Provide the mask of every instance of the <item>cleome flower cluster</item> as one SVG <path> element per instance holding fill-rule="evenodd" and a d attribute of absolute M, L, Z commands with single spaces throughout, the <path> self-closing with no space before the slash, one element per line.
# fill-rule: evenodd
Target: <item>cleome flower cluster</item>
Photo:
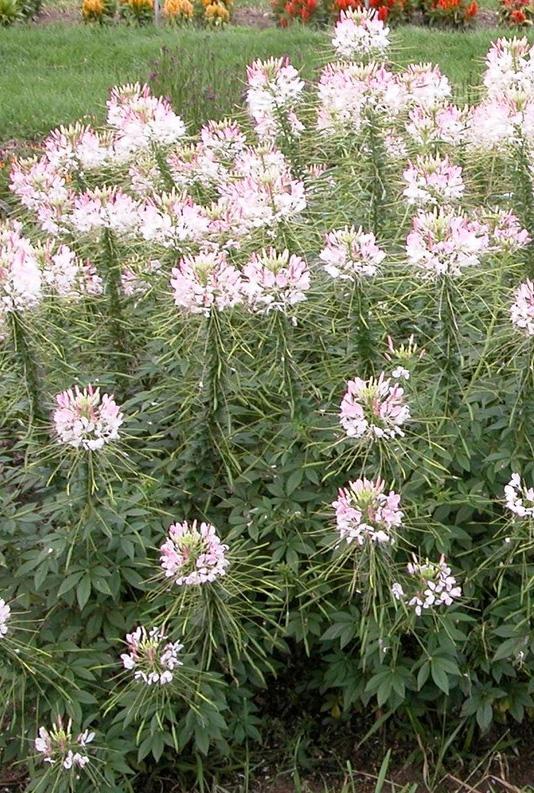
<path fill-rule="evenodd" d="M 199 526 L 197 520 L 191 523 L 185 522 L 173 524 L 169 527 L 167 540 L 160 548 L 160 562 L 166 577 L 171 579 L 176 585 L 181 586 L 199 585 L 212 582 L 224 575 L 230 563 L 226 555 L 229 547 L 222 543 L 213 525 L 201 522 Z"/>
<path fill-rule="evenodd" d="M 54 425 L 58 440 L 61 444 L 88 451 L 99 451 L 106 445 L 119 438 L 119 428 L 123 422 L 123 416 L 113 397 L 107 394 L 100 395 L 100 389 L 89 386 L 81 390 L 78 386 L 56 395 L 56 408 L 53 415 Z"/>
<path fill-rule="evenodd" d="M 338 499 L 331 504 L 335 508 L 337 529 L 340 539 L 350 544 L 364 545 L 367 540 L 376 543 L 394 543 L 394 536 L 392 531 L 402 525 L 403 513 L 399 508 L 400 504 L 400 495 L 390 490 L 389 495 L 384 493 L 385 485 L 382 480 L 370 481 L 364 478 L 349 483 L 348 486 L 339 490 Z"/>
<path fill-rule="evenodd" d="M 0 640 L 7 635 L 8 631 L 8 624 L 11 614 L 11 610 L 10 605 L 6 603 L 4 599 L 0 599 Z"/>
<path fill-rule="evenodd" d="M 451 606 L 453 602 L 461 597 L 462 592 L 443 557 L 436 563 L 428 562 L 420 562 L 415 556 L 413 562 L 408 563 L 407 570 L 409 577 L 408 581 L 405 585 L 407 592 L 399 582 L 394 583 L 391 590 L 395 599 L 402 601 L 420 617 L 424 612 L 439 606 Z"/>
<path fill-rule="evenodd" d="M 94 739 L 96 733 L 86 730 L 73 739 L 72 732 L 72 720 L 70 720 L 64 728 L 62 720 L 58 720 L 49 731 L 43 726 L 39 727 L 38 735 L 35 740 L 35 750 L 41 755 L 44 762 L 53 765 L 59 764 L 66 771 L 77 768 L 82 769 L 91 761 L 86 748 Z"/>
<path fill-rule="evenodd" d="M 511 511 L 515 516 L 521 519 L 534 519 L 534 486 L 529 487 L 522 481 L 519 473 L 513 473 L 509 482 L 504 489 L 507 509 Z"/>
<path fill-rule="evenodd" d="M 340 423 L 348 437 L 358 439 L 362 438 L 371 442 L 378 440 L 388 440 L 404 436 L 403 426 L 410 418 L 410 409 L 406 401 L 403 387 L 382 372 L 378 378 L 371 378 L 367 381 L 357 378 L 347 381 L 347 390 L 343 397 L 340 407 Z"/>
<path fill-rule="evenodd" d="M 171 683 L 174 677 L 174 670 L 183 664 L 178 655 L 184 646 L 178 642 L 167 642 L 167 637 L 161 628 L 154 627 L 147 630 L 144 626 L 139 626 L 133 632 L 126 635 L 126 644 L 128 652 L 122 654 L 121 658 L 124 669 L 133 672 L 133 679 L 149 686 L 156 685 L 162 686 Z"/>

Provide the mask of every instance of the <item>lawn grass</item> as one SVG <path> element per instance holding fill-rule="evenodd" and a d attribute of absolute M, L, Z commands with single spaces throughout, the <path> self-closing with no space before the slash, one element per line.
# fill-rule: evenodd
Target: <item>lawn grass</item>
<path fill-rule="evenodd" d="M 308 78 L 328 51 L 328 34 L 303 28 L 255 30 L 233 26 L 223 31 L 206 31 L 119 27 L 104 29 L 83 26 L 55 24 L 43 26 L 32 25 L 0 30 L 0 128 L 0 142 L 14 138 L 36 139 L 61 123 L 69 123 L 81 117 L 102 119 L 107 91 L 112 85 L 135 80 L 145 81 L 152 76 L 155 89 L 170 94 L 178 109 L 193 126 L 212 116 L 217 117 L 230 112 L 241 100 L 246 64 L 256 57 L 287 54 Z M 494 30 L 480 30 L 464 33 L 433 31 L 409 26 L 396 30 L 396 62 L 403 63 L 418 59 L 437 62 L 454 83 L 463 85 L 476 83 L 482 68 L 484 54 L 490 41 L 499 34 Z M 162 47 L 166 53 L 161 61 Z"/>

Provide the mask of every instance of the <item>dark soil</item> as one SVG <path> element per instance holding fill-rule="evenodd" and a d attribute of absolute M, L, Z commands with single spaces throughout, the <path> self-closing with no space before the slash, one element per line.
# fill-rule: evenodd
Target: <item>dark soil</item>
<path fill-rule="evenodd" d="M 260 29 L 264 29 L 275 25 L 275 21 L 272 14 L 268 9 L 267 11 L 257 7 L 241 7 L 235 9 L 233 15 L 233 20 L 236 25 L 251 27 Z"/>

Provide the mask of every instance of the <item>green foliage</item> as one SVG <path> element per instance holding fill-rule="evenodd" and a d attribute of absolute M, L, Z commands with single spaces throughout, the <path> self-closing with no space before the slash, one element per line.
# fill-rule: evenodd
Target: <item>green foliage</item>
<path fill-rule="evenodd" d="M 37 16 L 41 9 L 42 4 L 42 0 L 21 0 L 21 9 L 22 15 L 26 18 L 31 19 Z"/>
<path fill-rule="evenodd" d="M 22 18 L 22 11 L 20 6 L 18 0 L 0 0 L 0 26 L 6 27 L 12 25 L 18 20 Z"/>

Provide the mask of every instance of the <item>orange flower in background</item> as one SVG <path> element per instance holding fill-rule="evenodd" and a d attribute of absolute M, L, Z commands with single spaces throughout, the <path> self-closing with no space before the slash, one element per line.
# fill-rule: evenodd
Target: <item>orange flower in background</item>
<path fill-rule="evenodd" d="M 478 4 L 475 0 L 473 0 L 468 7 L 466 11 L 466 17 L 469 18 L 473 18 L 477 14 L 479 9 Z"/>

